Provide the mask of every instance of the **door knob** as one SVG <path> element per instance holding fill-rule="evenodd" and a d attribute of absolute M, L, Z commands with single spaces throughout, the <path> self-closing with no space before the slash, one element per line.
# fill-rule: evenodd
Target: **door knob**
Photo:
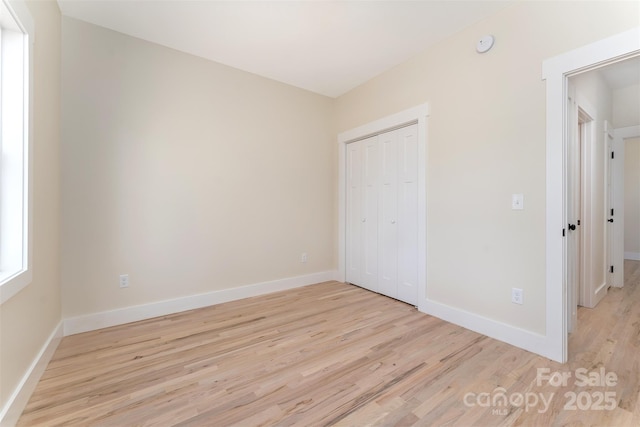
<path fill-rule="evenodd" d="M 613 223 L 614 221 L 614 219 L 612 218 L 607 220 L 609 221 L 607 222 Z"/>
<path fill-rule="evenodd" d="M 569 230 L 573 231 L 574 230 L 576 229 L 576 225 L 574 224 L 569 224 L 568 226 Z"/>
<path fill-rule="evenodd" d="M 396 220 L 391 220 L 391 224 L 395 224 L 396 222 Z"/>

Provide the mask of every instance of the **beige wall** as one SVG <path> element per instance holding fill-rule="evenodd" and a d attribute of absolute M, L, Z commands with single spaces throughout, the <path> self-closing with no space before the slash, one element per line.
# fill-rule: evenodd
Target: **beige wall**
<path fill-rule="evenodd" d="M 33 282 L 23 290 L 0 306 L 0 408 L 4 406 L 42 347 L 61 320 L 59 268 L 59 212 L 60 182 L 59 178 L 60 60 L 60 14 L 55 1 L 29 1 L 28 6 L 34 20 L 35 30 L 33 104 L 33 145 Z"/>
<path fill-rule="evenodd" d="M 541 64 L 544 59 L 638 25 L 639 5 L 635 2 L 527 2 L 502 11 L 370 81 L 335 101 L 214 63 L 63 17 L 62 78 L 60 74 L 60 16 L 54 1 L 29 3 L 36 25 L 35 76 L 34 283 L 0 307 L 0 401 L 3 405 L 60 319 L 60 276 L 64 317 L 68 317 L 336 268 L 336 133 L 427 101 L 430 105 L 428 179 L 428 298 L 532 331 L 544 333 L 545 113 L 545 85 L 541 78 Z M 496 36 L 496 46 L 484 56 L 474 53 L 476 40 L 488 32 Z M 510 210 L 511 193 L 525 193 L 525 211 Z M 524 306 L 510 304 L 510 287 L 524 288 Z M 118 288 L 118 274 L 130 273 L 132 286 L 124 291 Z M 309 254 L 308 264 L 298 262 L 302 250 Z M 59 121 L 60 78 L 64 97 Z M 59 122 L 63 135 L 60 153 Z"/>
<path fill-rule="evenodd" d="M 428 288 L 427 298 L 534 332 L 545 333 L 545 83 L 541 78 L 541 64 L 545 59 L 623 31 L 638 25 L 639 5 L 635 2 L 527 2 L 509 8 L 459 33 L 408 61 L 386 72 L 339 98 L 336 105 L 338 131 L 343 131 L 424 102 L 430 104 L 427 175 Z M 494 34 L 496 41 L 494 48 L 483 56 L 475 52 L 475 42 L 484 34 Z M 525 210 L 511 211 L 511 193 L 523 193 Z M 510 302 L 512 286 L 524 289 L 524 306 L 516 305 Z"/>
<path fill-rule="evenodd" d="M 625 140 L 624 186 L 624 205 L 625 213 L 624 236 L 624 251 L 635 255 L 634 258 L 640 257 L 640 138 L 630 138 Z"/>
<path fill-rule="evenodd" d="M 640 84 L 629 86 L 615 90 L 612 95 L 613 99 L 613 122 L 615 127 L 619 128 L 640 125 Z"/>
<path fill-rule="evenodd" d="M 333 270 L 336 157 L 333 136 L 333 100 L 299 89 L 73 19 L 63 17 L 62 91 L 62 269 L 63 311 L 65 318 L 323 271 Z M 117 277 L 124 272 L 130 275 L 130 288 L 120 290 Z M 308 264 L 300 263 L 301 252 L 308 252 Z"/>

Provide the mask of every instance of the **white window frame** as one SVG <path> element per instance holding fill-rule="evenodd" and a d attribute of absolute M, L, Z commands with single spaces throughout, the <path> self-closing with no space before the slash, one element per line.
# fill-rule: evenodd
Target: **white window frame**
<path fill-rule="evenodd" d="M 4 303 L 32 282 L 32 148 L 32 98 L 31 90 L 33 79 L 33 59 L 34 23 L 24 0 L 0 0 L 0 28 L 0 123 L 2 131 L 0 135 L 0 304 Z"/>

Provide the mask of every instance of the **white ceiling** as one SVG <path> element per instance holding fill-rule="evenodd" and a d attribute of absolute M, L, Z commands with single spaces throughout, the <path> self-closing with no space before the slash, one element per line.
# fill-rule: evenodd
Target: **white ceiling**
<path fill-rule="evenodd" d="M 611 89 L 615 90 L 631 86 L 640 84 L 640 55 L 632 58 L 609 65 L 598 69 Z"/>
<path fill-rule="evenodd" d="M 331 97 L 337 97 L 449 36 L 511 4 L 514 0 L 499 1 L 493 0 L 353 1 L 260 1 L 116 0 L 58 0 L 61 11 L 65 15 L 279 81 Z M 468 47 L 474 50 L 475 42 Z"/>

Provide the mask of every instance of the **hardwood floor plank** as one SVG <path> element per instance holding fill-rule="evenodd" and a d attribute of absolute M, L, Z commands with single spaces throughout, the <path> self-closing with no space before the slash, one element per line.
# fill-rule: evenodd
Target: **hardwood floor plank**
<path fill-rule="evenodd" d="M 578 309 L 578 331 L 570 336 L 570 360 L 565 366 L 421 313 L 413 307 L 350 285 L 329 282 L 85 333 L 63 338 L 17 425 L 21 426 L 294 426 L 408 426 L 457 425 L 470 426 L 589 425 L 640 426 L 640 261 L 626 261 L 624 289 L 612 289 L 596 309 Z M 558 388 L 548 382 L 537 384 L 538 368 L 574 375 L 578 367 L 594 372 L 601 368 L 619 375 L 616 386 L 577 386 L 574 378 Z M 586 393 L 583 398 L 592 398 L 598 392 L 613 392 L 616 406 L 613 410 L 568 410 L 566 393 Z M 508 399 L 519 395 L 549 398 L 548 406 L 527 407 Z M 505 405 L 487 404 L 481 399 L 495 399 L 498 392 L 507 398 Z"/>

